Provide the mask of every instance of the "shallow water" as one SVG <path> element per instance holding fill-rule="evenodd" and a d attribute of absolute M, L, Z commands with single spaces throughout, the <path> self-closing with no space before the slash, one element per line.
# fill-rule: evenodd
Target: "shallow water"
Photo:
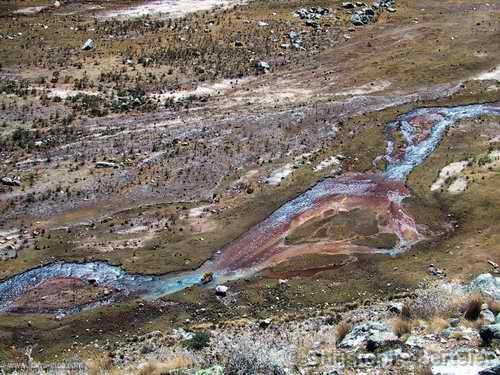
<path fill-rule="evenodd" d="M 204 272 L 213 270 L 217 282 L 248 275 L 266 266 L 270 258 L 281 255 L 275 252 L 286 251 L 276 247 L 272 241 L 274 237 L 280 237 L 289 229 L 291 222 L 329 199 L 344 197 L 352 198 L 369 196 L 386 199 L 394 206 L 403 227 L 413 220 L 401 213 L 400 205 L 405 192 L 401 190 L 408 175 L 434 151 L 450 126 L 460 120 L 480 117 L 486 115 L 500 116 L 500 105 L 484 104 L 444 108 L 420 108 L 403 115 L 386 126 L 387 150 L 383 157 L 388 163 L 386 170 L 381 176 L 346 175 L 321 181 L 312 188 L 282 206 L 261 223 L 251 229 L 239 239 L 225 248 L 214 260 L 206 263 L 197 271 L 159 276 L 147 276 L 127 273 L 119 267 L 102 262 L 76 263 L 55 263 L 21 273 L 0 283 L 0 311 L 8 311 L 15 301 L 27 291 L 47 280 L 64 277 L 71 277 L 86 280 L 94 280 L 100 285 L 104 285 L 117 290 L 124 295 L 136 295 L 148 299 L 153 299 L 182 290 L 199 283 Z M 396 145 L 394 134 L 398 130 L 402 133 L 403 144 Z M 403 228 L 398 235 L 404 246 Z M 269 248 L 270 254 L 264 253 Z M 412 244 L 407 243 L 405 249 Z"/>

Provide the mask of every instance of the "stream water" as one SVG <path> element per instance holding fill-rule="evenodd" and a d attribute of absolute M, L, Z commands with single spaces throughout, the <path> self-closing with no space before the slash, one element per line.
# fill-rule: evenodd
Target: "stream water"
<path fill-rule="evenodd" d="M 208 271 L 214 272 L 215 280 L 219 282 L 251 274 L 265 267 L 271 258 L 279 256 L 284 247 L 275 246 L 272 239 L 283 235 L 290 226 L 292 221 L 314 209 L 327 200 L 340 197 L 355 198 L 370 194 L 375 195 L 384 195 L 392 204 L 402 200 L 403 193 L 397 191 L 396 182 L 403 186 L 406 179 L 413 169 L 423 163 L 428 156 L 435 150 L 451 125 L 462 119 L 476 118 L 486 115 L 500 116 L 500 104 L 483 104 L 446 108 L 420 108 L 405 114 L 386 126 L 387 150 L 381 158 L 386 160 L 387 168 L 383 174 L 368 178 L 357 175 L 325 179 L 296 198 L 286 203 L 261 223 L 251 229 L 238 240 L 224 248 L 213 260 L 206 263 L 198 270 L 179 274 L 168 274 L 161 276 L 149 276 L 127 273 L 119 267 L 102 262 L 76 263 L 56 263 L 29 270 L 7 279 L 0 283 L 0 311 L 8 311 L 15 301 L 31 289 L 50 279 L 66 278 L 91 279 L 102 285 L 115 289 L 126 295 L 135 295 L 148 299 L 153 299 L 182 290 L 199 283 L 203 274 Z M 397 141 L 396 134 L 398 130 L 401 136 Z M 398 217 L 398 220 L 409 219 Z"/>

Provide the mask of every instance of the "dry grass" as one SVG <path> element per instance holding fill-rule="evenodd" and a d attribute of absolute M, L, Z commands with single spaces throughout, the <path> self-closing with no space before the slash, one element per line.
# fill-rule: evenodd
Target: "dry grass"
<path fill-rule="evenodd" d="M 416 367 L 415 370 L 414 375 L 431 375 L 433 374 L 432 369 L 430 364 L 424 364 Z"/>
<path fill-rule="evenodd" d="M 412 327 L 412 322 L 401 318 L 397 318 L 392 321 L 391 324 L 394 334 L 399 338 L 403 336 L 411 333 Z"/>
<path fill-rule="evenodd" d="M 338 345 L 344 339 L 347 334 L 351 331 L 352 327 L 351 323 L 350 323 L 346 321 L 341 321 L 336 327 L 335 332 L 336 344 Z"/>
<path fill-rule="evenodd" d="M 167 361 L 152 361 L 144 363 L 137 368 L 137 375 L 159 375 L 168 373 L 173 370 L 184 369 L 190 367 L 193 363 L 191 358 L 184 356 L 180 355 Z"/>
<path fill-rule="evenodd" d="M 428 321 L 428 325 L 427 328 L 428 332 L 433 333 L 440 332 L 442 331 L 449 326 L 448 321 L 440 317 L 433 317 L 432 319 Z"/>
<path fill-rule="evenodd" d="M 97 375 L 105 373 L 109 373 L 112 371 L 113 367 L 113 363 L 111 358 L 106 356 L 101 356 L 103 357 L 98 357 L 93 359 L 89 359 L 86 363 L 87 369 L 89 375 Z"/>

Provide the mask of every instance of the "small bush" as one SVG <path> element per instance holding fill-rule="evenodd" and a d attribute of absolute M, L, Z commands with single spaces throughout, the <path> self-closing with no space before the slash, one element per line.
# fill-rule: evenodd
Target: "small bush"
<path fill-rule="evenodd" d="M 405 303 L 402 308 L 401 313 L 400 312 L 401 319 L 406 320 L 411 320 L 412 318 L 411 310 L 409 306 Z"/>
<path fill-rule="evenodd" d="M 340 343 L 351 330 L 352 326 L 349 322 L 345 321 L 341 321 L 336 327 L 335 334 L 336 340 L 336 344 L 340 344 Z"/>
<path fill-rule="evenodd" d="M 470 321 L 474 321 L 478 319 L 480 315 L 481 311 L 481 307 L 483 303 L 482 299 L 476 296 L 469 300 L 464 304 L 463 309 L 465 319 L 469 320 Z"/>
<path fill-rule="evenodd" d="M 185 340 L 184 342 L 184 346 L 192 350 L 200 350 L 204 348 L 209 346 L 211 337 L 209 333 L 207 332 L 196 332 L 191 339 Z"/>
<path fill-rule="evenodd" d="M 397 319 L 393 321 L 392 326 L 394 334 L 399 338 L 407 334 L 411 333 L 411 329 L 412 329 L 411 323 L 407 320 L 401 319 Z"/>

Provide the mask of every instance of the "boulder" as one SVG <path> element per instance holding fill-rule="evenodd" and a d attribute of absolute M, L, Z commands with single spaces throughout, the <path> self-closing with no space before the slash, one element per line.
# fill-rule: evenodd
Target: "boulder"
<path fill-rule="evenodd" d="M 495 317 L 494 313 L 490 310 L 489 309 L 485 309 L 481 311 L 479 316 L 484 322 L 491 323 L 491 324 L 495 323 Z"/>
<path fill-rule="evenodd" d="M 390 303 L 388 307 L 388 311 L 393 312 L 391 313 L 399 314 L 402 312 L 404 305 L 403 303 L 399 302 L 392 302 L 394 303 Z"/>
<path fill-rule="evenodd" d="M 217 296 L 224 297 L 227 295 L 228 287 L 223 285 L 219 285 L 215 288 L 215 292 Z"/>
<path fill-rule="evenodd" d="M 399 342 L 399 341 L 395 334 L 391 331 L 378 331 L 371 333 L 366 342 L 366 349 L 371 352 L 376 350 Z"/>
<path fill-rule="evenodd" d="M 350 2 L 343 2 L 342 5 L 343 8 L 347 9 L 351 9 L 355 7 L 354 3 Z"/>
<path fill-rule="evenodd" d="M 468 292 L 479 292 L 483 294 L 493 298 L 500 301 L 500 277 L 496 277 L 489 273 L 478 275 L 466 288 Z"/>
<path fill-rule="evenodd" d="M 485 343 L 489 343 L 494 340 L 499 340 L 500 338 L 500 324 L 493 324 L 489 325 L 486 325 L 481 327 L 479 331 L 479 334 L 481 338 Z"/>
<path fill-rule="evenodd" d="M 89 38 L 83 45 L 81 49 L 84 50 L 91 50 L 95 48 L 95 42 L 91 39 Z"/>
<path fill-rule="evenodd" d="M 21 182 L 19 178 L 17 177 L 18 178 L 3 177 L 0 181 L 3 185 L 12 186 L 21 186 Z"/>
<path fill-rule="evenodd" d="M 259 322 L 259 327 L 264 329 L 270 326 L 272 321 L 272 320 L 268 318 L 269 319 L 264 319 Z"/>
<path fill-rule="evenodd" d="M 260 71 L 265 72 L 269 70 L 270 69 L 270 65 L 267 62 L 261 61 L 256 64 L 256 67 L 259 72 Z"/>
<path fill-rule="evenodd" d="M 384 346 L 390 342 L 395 342 L 399 340 L 385 323 L 376 321 L 369 321 L 357 325 L 346 335 L 340 344 L 340 348 L 358 348 L 365 345 L 369 342 L 371 347 L 379 347 Z"/>
<path fill-rule="evenodd" d="M 477 374 L 479 375 L 500 375 L 500 364 L 499 364 L 492 367 L 482 370 Z"/>
<path fill-rule="evenodd" d="M 364 24 L 364 23 L 360 15 L 356 14 L 353 14 L 351 17 L 351 23 L 356 26 L 363 26 Z"/>

